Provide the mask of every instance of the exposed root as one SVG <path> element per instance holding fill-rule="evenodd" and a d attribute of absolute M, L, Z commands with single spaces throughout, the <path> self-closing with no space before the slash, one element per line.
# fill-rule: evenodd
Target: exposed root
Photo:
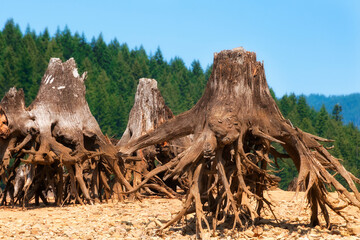
<path fill-rule="evenodd" d="M 40 192 L 52 191 L 57 205 L 62 206 L 65 202 L 90 203 L 110 198 L 113 191 L 112 187 L 117 186 L 121 191 L 132 190 L 131 186 L 124 177 L 124 164 L 113 145 L 102 133 L 99 126 L 90 111 L 85 98 L 85 87 L 84 82 L 86 74 L 79 76 L 75 62 L 72 58 L 63 64 L 60 59 L 51 59 L 47 70 L 41 82 L 40 88 L 36 98 L 30 106 L 25 106 L 24 95 L 23 91 L 12 88 L 5 95 L 0 104 L 0 170 L 1 180 L 7 187 L 1 204 L 7 204 L 5 196 L 10 195 L 11 205 L 16 201 L 21 202 L 24 207 L 34 195 L 37 203 L 41 199 L 44 203 L 48 204 L 47 197 Z M 29 182 L 26 170 L 20 171 L 21 163 L 34 169 L 36 173 Z M 16 199 L 12 196 L 16 185 Z M 138 193 L 134 193 L 135 197 L 140 197 Z M 9 159 L 15 159 L 14 164 Z M 22 182 L 27 182 L 27 184 L 18 184 Z"/>
<path fill-rule="evenodd" d="M 318 220 L 319 210 L 324 214 L 326 227 L 331 226 L 327 207 L 342 216 L 341 211 L 347 204 L 354 205 L 360 208 L 360 195 L 355 185 L 360 180 L 347 171 L 318 141 L 325 142 L 332 141 L 302 131 L 294 126 L 282 116 L 271 95 L 266 82 L 263 64 L 256 62 L 256 54 L 240 49 L 228 50 L 215 54 L 213 70 L 203 96 L 192 109 L 166 122 L 151 132 L 131 141 L 120 148 L 120 152 L 128 154 L 141 148 L 193 133 L 194 143 L 185 150 L 182 156 L 149 172 L 141 185 L 145 185 L 149 178 L 158 172 L 167 171 L 164 177 L 186 179 L 189 185 L 184 207 L 172 220 L 162 227 L 163 229 L 176 222 L 189 213 L 195 211 L 197 233 L 201 236 L 204 231 L 203 222 L 209 230 L 210 224 L 215 232 L 215 228 L 229 218 L 233 221 L 233 228 L 245 229 L 261 217 L 262 209 L 266 207 L 273 213 L 270 201 L 264 197 L 264 191 L 278 184 L 279 179 L 273 175 L 272 163 L 276 165 L 276 158 L 291 158 L 299 173 L 296 191 L 298 193 L 300 186 L 305 186 L 305 193 L 311 209 L 310 225 L 314 226 L 322 223 Z M 344 200 L 345 205 L 336 206 L 329 198 L 327 186 L 331 186 L 339 193 L 339 197 Z M 335 172 L 345 180 L 352 192 L 351 194 L 329 171 Z M 280 144 L 287 153 L 279 153 L 271 143 Z M 211 217 L 211 223 L 208 222 L 207 216 Z"/>

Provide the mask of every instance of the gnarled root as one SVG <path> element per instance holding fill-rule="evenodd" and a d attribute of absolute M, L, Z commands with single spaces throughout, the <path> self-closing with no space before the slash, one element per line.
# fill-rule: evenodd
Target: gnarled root
<path fill-rule="evenodd" d="M 143 182 L 133 190 L 138 190 L 152 176 L 160 172 L 165 172 L 164 178 L 185 178 L 190 185 L 184 207 L 175 218 L 162 228 L 165 228 L 174 223 L 190 212 L 196 211 L 196 227 L 199 234 L 204 232 L 203 223 L 209 228 L 208 217 L 211 217 L 213 230 L 220 224 L 229 219 L 233 221 L 233 227 L 246 228 L 261 216 L 262 208 L 267 207 L 272 213 L 271 202 L 264 197 L 264 190 L 277 185 L 279 178 L 273 175 L 272 163 L 277 165 L 276 158 L 290 157 L 299 172 L 296 193 L 300 186 L 304 186 L 312 213 L 310 221 L 312 226 L 320 224 L 318 217 L 319 209 L 323 212 L 326 224 L 330 226 L 329 216 L 327 207 L 339 214 L 344 205 L 336 206 L 328 197 L 327 185 L 332 186 L 346 203 L 360 207 L 360 195 L 354 183 L 360 180 L 347 171 L 318 141 L 330 141 L 307 133 L 293 127 L 281 114 L 267 86 L 263 64 L 256 61 L 256 54 L 238 48 L 233 50 L 226 50 L 216 54 L 214 58 L 213 70 L 202 97 L 192 109 L 166 122 L 155 129 L 119 148 L 121 153 L 128 154 L 145 147 L 191 134 L 194 136 L 194 143 L 179 156 L 168 163 L 160 166 L 147 174 Z M 353 193 L 349 192 L 329 171 L 336 173 L 343 178 Z M 287 153 L 279 153 L 271 143 L 273 142 L 282 146 Z"/>
<path fill-rule="evenodd" d="M 122 159 L 117 156 L 117 151 L 108 138 L 103 135 L 98 124 L 92 115 L 85 98 L 85 83 L 86 73 L 79 75 L 73 58 L 64 63 L 59 59 L 51 59 L 47 70 L 43 78 L 36 98 L 29 107 L 25 107 L 24 92 L 12 87 L 0 102 L 0 171 L 1 178 L 10 194 L 16 182 L 15 176 L 21 162 L 30 166 L 35 166 L 37 172 L 44 171 L 43 173 L 36 174 L 30 185 L 16 191 L 24 191 L 21 201 L 25 203 L 30 199 L 30 192 L 39 191 L 34 189 L 53 189 L 56 204 L 60 206 L 69 201 L 92 203 L 96 200 L 101 200 L 104 191 L 107 196 L 112 193 L 110 175 L 114 174 L 116 183 L 124 190 L 129 190 L 133 189 L 123 176 L 124 168 Z M 45 170 L 51 168 L 53 172 L 51 176 Z M 99 172 L 106 171 L 112 174 L 99 174 Z M 18 175 L 19 182 L 25 180 Z M 15 159 L 16 164 L 12 164 L 11 159 Z M 45 196 L 40 196 L 45 203 Z M 2 202 L 6 204 L 6 196 Z M 40 178 L 42 182 L 36 185 Z M 11 202 L 15 201 L 12 195 Z"/>

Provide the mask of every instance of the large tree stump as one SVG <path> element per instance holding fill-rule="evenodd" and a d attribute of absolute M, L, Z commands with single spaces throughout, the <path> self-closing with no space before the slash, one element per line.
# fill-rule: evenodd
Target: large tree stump
<path fill-rule="evenodd" d="M 227 218 L 233 221 L 234 225 L 246 226 L 260 216 L 260 212 L 264 205 L 270 208 L 271 204 L 263 195 L 264 190 L 270 185 L 274 185 L 278 179 L 273 176 L 268 168 L 272 162 L 268 155 L 276 157 L 291 157 L 299 173 L 296 192 L 302 183 L 305 187 L 308 200 L 312 211 L 310 223 L 314 226 L 319 224 L 318 213 L 320 207 L 328 227 L 330 224 L 327 206 L 340 215 L 343 206 L 336 206 L 328 197 L 327 185 L 331 185 L 345 202 L 360 207 L 360 195 L 353 181 L 359 181 L 340 164 L 338 159 L 329 154 L 325 147 L 317 141 L 329 141 L 312 135 L 292 126 L 282 115 L 270 93 L 266 80 L 263 64 L 256 61 L 256 54 L 239 48 L 218 53 L 214 57 L 213 70 L 202 97 L 192 109 L 166 122 L 154 130 L 136 139 L 131 141 L 119 150 L 124 154 L 129 154 L 144 147 L 185 136 L 194 133 L 194 143 L 181 154 L 165 165 L 155 169 L 148 174 L 147 178 L 161 171 L 166 171 L 165 178 L 177 178 L 185 174 L 191 184 L 183 210 L 172 220 L 161 228 L 163 229 L 176 222 L 188 213 L 196 211 L 196 223 L 198 234 L 203 232 L 203 222 L 209 228 L 209 223 L 205 213 L 211 216 L 213 229 Z M 330 171 L 335 172 L 345 179 L 353 193 L 351 193 L 333 177 Z M 278 143 L 286 150 L 287 154 L 278 153 L 270 143 Z M 249 199 L 254 199 L 258 202 L 255 207 L 249 203 Z"/>
<path fill-rule="evenodd" d="M 155 79 L 151 79 L 141 78 L 137 87 L 134 104 L 130 112 L 127 127 L 122 137 L 117 144 L 118 148 L 139 137 L 145 134 L 149 131 L 152 131 L 166 121 L 174 117 L 172 112 L 165 102 L 160 92 L 157 87 L 157 83 Z M 128 182 L 132 177 L 132 183 L 134 187 L 140 184 L 143 179 L 143 176 L 158 165 L 162 165 L 167 163 L 185 149 L 191 143 L 188 137 L 182 138 L 167 142 L 163 142 L 154 146 L 149 146 L 133 153 L 131 157 L 125 158 L 125 161 L 129 163 L 126 167 L 127 177 Z M 165 184 L 162 182 L 161 178 L 155 177 L 151 179 L 152 183 L 144 186 L 145 191 L 150 192 L 148 189 L 159 191 L 170 197 L 174 197 L 174 192 L 168 187 L 176 188 L 176 182 L 168 180 Z"/>
<path fill-rule="evenodd" d="M 114 173 L 118 182 L 127 189 L 132 189 L 122 174 L 123 168 L 122 160 L 117 157 L 117 151 L 107 138 L 103 135 L 97 122 L 91 113 L 85 98 L 85 83 L 86 73 L 79 75 L 74 59 L 70 59 L 63 64 L 60 59 L 51 58 L 48 68 L 43 78 L 36 98 L 29 107 L 25 107 L 23 91 L 13 88 L 5 95 L 0 104 L 5 117 L 4 123 L 8 128 L 4 127 L 0 128 L 2 139 L 0 155 L 2 168 L 8 170 L 3 172 L 3 179 L 7 180 L 20 162 L 36 165 L 48 165 L 56 174 L 52 178 L 56 179 L 57 193 L 57 204 L 62 204 L 64 198 L 74 197 L 80 204 L 84 198 L 88 203 L 93 201 L 95 196 L 101 192 L 99 186 L 99 173 L 88 186 L 84 180 L 84 171 L 93 172 L 97 169 L 111 169 L 111 173 Z M 15 159 L 16 165 L 9 166 L 11 156 Z M 68 181 L 63 179 L 63 173 L 67 176 Z M 67 181 L 71 187 L 63 186 Z M 103 177 L 100 181 L 109 181 Z M 63 166 L 67 169 L 64 173 Z M 101 185 L 108 185 L 108 182 Z"/>

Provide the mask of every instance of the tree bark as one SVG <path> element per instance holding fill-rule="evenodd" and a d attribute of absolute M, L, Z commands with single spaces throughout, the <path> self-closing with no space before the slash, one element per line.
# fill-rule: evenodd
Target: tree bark
<path fill-rule="evenodd" d="M 211 215 L 213 229 L 227 218 L 234 220 L 234 226 L 244 227 L 258 218 L 263 205 L 271 209 L 271 203 L 262 195 L 269 186 L 277 184 L 277 179 L 271 173 L 270 166 L 273 162 L 268 155 L 277 157 L 285 155 L 279 153 L 271 146 L 271 142 L 280 143 L 294 163 L 299 172 L 296 193 L 301 185 L 305 186 L 307 197 L 311 206 L 311 225 L 319 224 L 318 215 L 318 204 L 323 213 L 327 226 L 330 226 L 327 207 L 340 214 L 341 207 L 335 206 L 328 197 L 328 191 L 325 185 L 332 185 L 337 192 L 350 204 L 360 207 L 360 195 L 353 181 L 359 181 L 340 164 L 339 160 L 332 156 L 319 142 L 328 140 L 312 135 L 292 126 L 282 115 L 270 93 L 266 80 L 263 64 L 256 61 L 256 53 L 245 51 L 243 48 L 227 50 L 215 54 L 213 68 L 203 96 L 192 109 L 174 118 L 167 121 L 154 130 L 133 140 L 119 149 L 122 154 L 130 154 L 135 151 L 142 148 L 188 135 L 194 133 L 194 143 L 190 146 L 179 156 L 163 166 L 155 169 L 148 174 L 147 178 L 161 171 L 165 171 L 165 178 L 187 176 L 190 186 L 184 208 L 175 218 L 163 227 L 163 229 L 176 222 L 182 217 L 195 208 L 198 234 L 203 233 L 203 222 L 209 228 L 208 220 L 205 216 L 205 212 Z M 333 177 L 329 170 L 336 172 L 345 179 L 353 193 L 353 195 Z M 257 203 L 255 208 L 249 204 L 248 199 L 256 199 Z"/>

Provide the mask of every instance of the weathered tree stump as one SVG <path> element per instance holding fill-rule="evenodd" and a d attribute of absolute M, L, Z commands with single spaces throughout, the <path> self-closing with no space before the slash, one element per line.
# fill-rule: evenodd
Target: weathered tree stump
<path fill-rule="evenodd" d="M 122 137 L 117 144 L 118 148 L 139 137 L 145 134 L 149 131 L 152 131 L 166 121 L 174 117 L 172 112 L 165 102 L 160 92 L 157 87 L 157 83 L 155 79 L 151 79 L 141 78 L 137 87 L 134 104 L 130 112 L 127 127 Z M 164 165 L 190 145 L 190 141 L 188 137 L 182 138 L 167 142 L 163 142 L 154 146 L 149 146 L 133 153 L 131 157 L 125 157 L 125 161 L 129 164 L 126 165 L 127 178 L 128 182 L 132 179 L 133 188 L 140 184 L 146 174 L 158 165 Z M 148 183 L 143 186 L 144 190 L 151 194 L 151 190 L 159 191 L 170 197 L 174 197 L 177 181 L 172 181 L 171 179 L 163 183 L 160 176 L 151 179 L 151 184 Z"/>
<path fill-rule="evenodd" d="M 0 152 L 2 169 L 6 169 L 2 174 L 5 183 L 11 184 L 8 179 L 18 166 L 20 162 L 36 165 L 46 165 L 56 174 L 48 177 L 55 181 L 57 196 L 56 202 L 60 206 L 66 199 L 75 198 L 80 204 L 84 201 L 91 202 L 102 192 L 99 185 L 106 186 L 109 179 L 105 178 L 100 178 L 99 169 L 107 169 L 115 174 L 117 181 L 128 190 L 132 189 L 130 185 L 125 179 L 122 173 L 123 169 L 123 164 L 121 159 L 117 157 L 117 151 L 107 138 L 103 135 L 97 122 L 91 113 L 85 98 L 85 83 L 86 73 L 79 75 L 74 59 L 70 59 L 63 64 L 60 59 L 52 58 L 42 81 L 36 98 L 29 107 L 25 107 L 23 91 L 13 88 L 5 95 L 0 104 L 5 120 L 0 132 L 2 139 Z M 84 175 L 86 171 L 95 174 L 89 186 L 84 182 Z M 10 165 L 10 158 L 14 158 L 17 165 Z M 38 177 L 46 178 L 39 172 Z M 64 186 L 67 181 L 71 187 Z M 36 181 L 43 185 L 42 181 Z"/>
<path fill-rule="evenodd" d="M 211 216 L 213 229 L 228 218 L 233 221 L 234 226 L 246 227 L 260 216 L 260 212 L 264 205 L 271 209 L 271 203 L 262 195 L 268 186 L 276 184 L 277 178 L 270 174 L 269 166 L 272 162 L 268 155 L 276 157 L 291 157 L 299 173 L 296 192 L 302 183 L 306 189 L 306 195 L 310 204 L 312 213 L 310 222 L 312 226 L 319 225 L 318 212 L 320 207 L 328 227 L 330 223 L 327 207 L 339 214 L 344 206 L 336 206 L 328 197 L 327 185 L 331 185 L 345 202 L 360 207 L 360 195 L 353 181 L 360 181 L 346 170 L 319 142 L 328 140 L 312 135 L 292 126 L 282 115 L 270 93 L 266 80 L 263 64 L 256 61 L 256 54 L 240 48 L 217 53 L 214 57 L 213 70 L 202 97 L 192 109 L 164 123 L 154 130 L 136 139 L 131 141 L 120 149 L 121 154 L 129 154 L 142 148 L 188 135 L 194 133 L 194 143 L 181 154 L 166 164 L 155 169 L 147 175 L 146 179 L 162 171 L 166 172 L 164 178 L 176 178 L 186 175 L 190 183 L 190 187 L 184 207 L 175 218 L 162 227 L 163 229 L 176 222 L 188 213 L 196 211 L 196 225 L 198 234 L 203 232 L 203 223 L 210 229 L 209 219 L 205 216 Z M 353 193 L 351 193 L 335 179 L 330 170 L 337 173 L 345 179 Z M 280 143 L 288 154 L 281 154 L 272 147 L 271 142 Z M 255 207 L 249 203 L 249 199 L 255 199 L 257 203 Z"/>

